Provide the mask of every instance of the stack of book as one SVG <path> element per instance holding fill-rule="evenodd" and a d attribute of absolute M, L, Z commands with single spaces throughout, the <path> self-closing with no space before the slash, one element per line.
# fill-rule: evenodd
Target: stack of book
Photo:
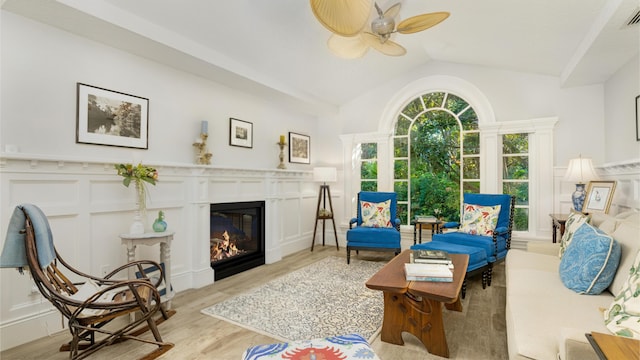
<path fill-rule="evenodd" d="M 405 273 L 407 281 L 421 281 L 444 282 L 453 282 L 453 264 L 448 254 L 444 251 L 430 250 L 414 250 L 410 255 L 410 263 L 405 264 Z"/>
<path fill-rule="evenodd" d="M 446 251 L 438 250 L 412 250 L 410 257 L 412 263 L 442 264 L 453 265 L 451 258 Z"/>

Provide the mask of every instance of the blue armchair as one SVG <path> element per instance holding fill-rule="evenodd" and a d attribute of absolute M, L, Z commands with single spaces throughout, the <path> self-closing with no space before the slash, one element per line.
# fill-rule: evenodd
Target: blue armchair
<path fill-rule="evenodd" d="M 349 225 L 349 229 L 346 234 L 347 244 L 347 263 L 350 264 L 350 256 L 351 250 L 355 250 L 357 255 L 359 250 L 380 251 L 393 251 L 397 256 L 401 251 L 400 221 L 397 217 L 397 197 L 395 192 L 369 192 L 363 191 L 358 193 L 357 210 L 357 217 L 351 219 Z"/>
<path fill-rule="evenodd" d="M 463 199 L 465 205 L 493 206 L 500 205 L 497 221 L 495 228 L 492 232 L 487 234 L 480 232 L 475 234 L 462 231 L 450 232 L 443 234 L 437 234 L 433 236 L 432 241 L 439 241 L 466 246 L 479 247 L 485 250 L 487 256 L 487 260 L 490 265 L 505 258 L 510 247 L 512 232 L 514 211 L 515 197 L 505 194 L 487 194 L 465 193 Z M 462 216 L 462 220 L 463 224 L 457 223 L 453 223 L 457 227 L 463 226 L 465 221 L 465 209 L 463 209 Z M 453 224 L 450 223 L 444 226 L 449 228 Z"/>

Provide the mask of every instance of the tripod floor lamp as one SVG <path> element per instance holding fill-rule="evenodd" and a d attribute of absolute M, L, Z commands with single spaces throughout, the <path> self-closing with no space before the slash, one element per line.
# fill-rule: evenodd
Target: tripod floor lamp
<path fill-rule="evenodd" d="M 336 182 L 337 178 L 337 172 L 336 168 L 330 167 L 317 167 L 313 169 L 313 178 L 315 182 L 320 182 L 324 183 L 320 187 L 317 206 L 316 219 L 311 249 L 313 252 L 318 224 L 322 220 L 322 245 L 325 246 L 325 222 L 330 219 L 333 225 L 333 230 L 336 241 L 336 247 L 339 251 L 339 247 L 335 222 L 329 185 L 327 185 L 327 182 Z M 327 198 L 329 205 L 329 209 L 326 208 Z"/>

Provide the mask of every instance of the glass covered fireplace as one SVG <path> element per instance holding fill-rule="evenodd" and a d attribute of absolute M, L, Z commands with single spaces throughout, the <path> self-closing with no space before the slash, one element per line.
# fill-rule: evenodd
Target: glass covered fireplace
<path fill-rule="evenodd" d="M 251 202 L 217 203 L 210 205 L 210 252 L 211 266 L 214 270 L 214 278 L 218 280 L 261 265 L 265 264 L 265 201 L 253 201 Z"/>

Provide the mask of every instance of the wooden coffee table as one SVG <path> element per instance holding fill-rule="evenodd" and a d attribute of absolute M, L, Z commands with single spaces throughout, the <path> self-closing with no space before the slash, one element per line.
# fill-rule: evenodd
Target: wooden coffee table
<path fill-rule="evenodd" d="M 405 281 L 404 264 L 409 262 L 410 250 L 406 250 L 393 259 L 367 281 L 366 286 L 371 289 L 383 291 L 384 299 L 384 311 L 381 340 L 392 344 L 403 345 L 402 332 L 408 332 L 416 336 L 424 345 L 430 353 L 444 357 L 449 357 L 449 350 L 446 340 L 442 315 L 442 303 L 448 310 L 463 311 L 459 296 L 468 263 L 468 255 L 460 254 L 450 254 L 454 265 L 454 281 L 449 283 L 437 282 L 423 282 Z"/>

